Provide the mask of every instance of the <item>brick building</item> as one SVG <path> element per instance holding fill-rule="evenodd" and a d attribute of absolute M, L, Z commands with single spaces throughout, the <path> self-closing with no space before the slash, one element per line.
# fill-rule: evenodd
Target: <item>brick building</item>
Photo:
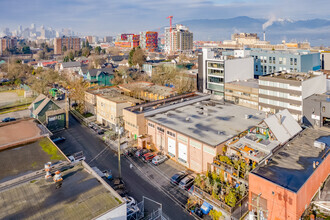
<path fill-rule="evenodd" d="M 4 55 L 3 54 L 6 50 L 7 49 L 9 50 L 15 48 L 17 45 L 17 38 L 9 37 L 5 36 L 5 37 L 0 38 L 0 55 Z"/>
<path fill-rule="evenodd" d="M 80 45 L 80 38 L 76 37 L 66 37 L 64 36 L 60 38 L 55 38 L 54 41 L 54 54 L 62 54 L 64 46 L 66 49 L 67 50 L 72 50 L 76 51 L 80 50 L 81 46 Z"/>
<path fill-rule="evenodd" d="M 330 173 L 330 158 L 329 154 L 330 138 L 330 133 L 320 130 L 308 129 L 303 131 L 291 141 L 284 146 L 269 160 L 252 171 L 249 176 L 249 201 L 250 203 L 249 210 L 255 213 L 257 208 L 257 203 L 259 203 L 260 213 L 263 217 L 271 220 L 284 219 L 299 219 L 302 215 L 319 189 Z"/>

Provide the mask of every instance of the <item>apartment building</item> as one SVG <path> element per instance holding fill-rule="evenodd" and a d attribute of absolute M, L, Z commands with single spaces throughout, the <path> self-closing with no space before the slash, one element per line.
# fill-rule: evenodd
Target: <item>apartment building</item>
<path fill-rule="evenodd" d="M 253 170 L 249 175 L 249 209 L 252 215 L 259 209 L 260 215 L 265 219 L 273 220 L 280 219 L 296 220 L 301 218 L 303 214 L 330 173 L 329 139 L 330 133 L 319 129 L 313 129 L 307 128 L 276 152 L 270 159 Z"/>
<path fill-rule="evenodd" d="M 64 48 L 66 48 L 66 50 L 72 50 L 76 51 L 80 50 L 81 47 L 80 42 L 80 38 L 76 37 L 68 37 L 64 36 L 60 38 L 55 38 L 54 41 L 54 54 L 62 54 Z"/>
<path fill-rule="evenodd" d="M 255 109 L 259 108 L 258 104 L 259 100 L 259 87 L 258 80 L 256 79 L 250 79 L 246 80 L 240 80 L 227 83 L 225 83 L 225 100 L 232 103 L 243 106 Z"/>
<path fill-rule="evenodd" d="M 274 113 L 278 112 L 279 110 L 288 109 L 295 119 L 299 121 L 302 119 L 303 104 L 303 100 L 308 97 L 314 94 L 321 94 L 326 92 L 326 76 L 321 72 L 311 72 L 309 73 L 276 73 L 272 75 L 266 76 L 261 76 L 259 79 L 259 109 L 263 111 Z"/>
<path fill-rule="evenodd" d="M 167 53 L 174 52 L 172 53 L 179 52 L 185 52 L 193 50 L 193 33 L 189 31 L 189 28 L 185 26 L 178 24 L 174 27 L 173 26 L 171 31 L 170 27 L 165 27 L 165 48 L 164 48 Z"/>
<path fill-rule="evenodd" d="M 105 87 L 101 89 L 95 89 L 89 90 L 85 92 L 85 111 L 92 113 L 96 116 L 96 120 L 106 126 L 115 127 L 118 122 L 119 118 L 123 116 L 123 109 L 127 107 L 133 106 L 142 101 L 125 95 L 123 91 L 115 87 Z"/>
<path fill-rule="evenodd" d="M 15 48 L 17 45 L 17 38 L 13 37 L 9 37 L 5 36 L 5 37 L 0 38 L 0 55 L 4 55 L 3 54 L 6 50 L 7 49 L 9 50 Z"/>
<path fill-rule="evenodd" d="M 145 32 L 140 32 L 140 44 L 141 48 L 145 49 L 149 52 L 154 52 L 158 50 L 158 32 L 147 31 Z"/>
<path fill-rule="evenodd" d="M 248 54 L 254 58 L 254 73 L 256 76 L 260 76 L 269 74 L 284 70 L 288 72 L 301 72 L 316 71 L 321 69 L 320 53 L 312 53 L 307 50 L 294 50 L 296 51 L 284 50 L 281 51 L 277 50 L 269 50 L 253 49 L 249 49 Z"/>
<path fill-rule="evenodd" d="M 226 83 L 238 80 L 245 80 L 252 79 L 254 76 L 253 68 L 254 62 L 252 57 L 236 58 L 232 56 L 226 56 L 221 53 L 215 49 L 204 48 L 198 59 L 198 72 L 197 87 L 199 92 L 208 93 L 216 95 L 223 98 L 225 91 L 225 83 Z"/>

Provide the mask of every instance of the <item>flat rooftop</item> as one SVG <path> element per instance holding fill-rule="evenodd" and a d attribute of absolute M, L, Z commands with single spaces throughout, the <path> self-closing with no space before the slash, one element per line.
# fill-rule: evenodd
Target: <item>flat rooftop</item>
<path fill-rule="evenodd" d="M 22 184 L 0 192 L 0 219 L 87 219 L 92 219 L 121 204 L 120 200 L 118 199 L 96 179 L 93 175 L 88 173 L 82 165 L 76 165 L 76 166 L 63 172 L 63 183 L 61 188 L 55 190 L 55 185 L 53 181 L 47 181 L 42 177 Z"/>
<path fill-rule="evenodd" d="M 132 82 L 134 83 L 123 84 L 118 87 L 129 90 L 139 90 L 155 94 L 158 94 L 167 97 L 174 94 L 175 92 L 176 91 L 172 88 L 164 86 L 157 85 L 149 82 Z"/>
<path fill-rule="evenodd" d="M 322 75 L 324 74 L 322 73 L 315 73 L 309 74 L 311 73 L 297 72 L 292 72 L 290 73 L 276 73 L 266 76 L 264 76 L 260 77 L 260 80 L 272 78 L 275 79 L 281 79 L 295 81 L 305 81 L 312 78 Z"/>
<path fill-rule="evenodd" d="M 258 79 L 250 79 L 246 80 L 243 80 L 235 81 L 227 83 L 225 84 L 236 85 L 247 87 L 254 88 L 258 89 L 259 87 Z"/>
<path fill-rule="evenodd" d="M 133 112 L 137 114 L 142 113 L 150 113 L 153 111 L 161 109 L 165 107 L 170 106 L 177 103 L 182 101 L 186 101 L 200 97 L 200 95 L 198 95 L 195 93 L 188 93 L 190 94 L 179 95 L 175 96 L 160 100 L 150 102 L 130 107 L 124 108 L 127 110 Z"/>
<path fill-rule="evenodd" d="M 318 162 L 321 164 L 324 159 L 329 159 L 329 155 L 330 139 L 330 133 L 325 131 L 307 128 L 303 131 L 290 142 L 284 146 L 272 156 L 271 160 L 269 161 L 267 165 L 263 164 L 256 168 L 252 173 L 276 184 L 292 191 L 297 192 L 308 179 L 316 170 L 313 167 L 313 161 Z M 314 146 L 314 141 L 317 140 L 326 144 L 325 150 L 323 150 Z"/>
<path fill-rule="evenodd" d="M 50 133 L 45 127 L 36 120 L 35 119 L 31 119 L 25 120 L 27 119 L 23 120 L 15 121 L 12 122 L 0 123 L 0 150 L 5 148 L 11 145 L 15 145 L 31 140 L 39 138 L 46 135 Z"/>
<path fill-rule="evenodd" d="M 122 94 L 124 93 L 121 89 L 114 87 L 107 87 L 105 88 L 89 90 L 87 92 L 104 98 L 110 100 L 114 102 L 120 103 L 122 102 L 139 103 L 142 101 L 138 99 Z"/>
<path fill-rule="evenodd" d="M 20 145 L 2 150 L 0 152 L 0 183 L 13 179 L 20 176 L 40 170 L 44 168 L 44 164 L 51 161 L 53 165 L 61 161 L 67 161 L 66 157 L 62 153 L 49 139 L 48 137 L 43 137 L 35 141 L 24 145 Z"/>
<path fill-rule="evenodd" d="M 264 112 L 228 103 L 224 103 L 208 98 L 207 100 L 201 101 L 196 101 L 188 105 L 176 108 L 147 117 L 147 119 L 173 130 L 214 147 L 235 136 L 239 133 L 254 126 L 255 126 L 263 120 L 265 116 Z M 182 104 L 180 103 L 176 105 Z"/>

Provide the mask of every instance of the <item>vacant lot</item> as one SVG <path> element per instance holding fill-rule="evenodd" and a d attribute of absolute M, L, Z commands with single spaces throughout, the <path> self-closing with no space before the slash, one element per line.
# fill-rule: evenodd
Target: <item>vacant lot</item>
<path fill-rule="evenodd" d="M 15 91 L 11 91 L 9 92 L 1 92 L 0 95 L 0 108 L 3 107 L 10 105 L 16 102 L 19 102 L 20 98 L 16 92 Z"/>

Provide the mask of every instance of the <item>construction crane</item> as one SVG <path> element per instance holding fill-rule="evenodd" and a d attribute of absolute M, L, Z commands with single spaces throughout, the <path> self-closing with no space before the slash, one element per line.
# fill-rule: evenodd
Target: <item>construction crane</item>
<path fill-rule="evenodd" d="M 172 32 L 172 22 L 173 16 L 168 16 L 167 19 L 169 19 L 170 23 L 170 32 Z"/>

